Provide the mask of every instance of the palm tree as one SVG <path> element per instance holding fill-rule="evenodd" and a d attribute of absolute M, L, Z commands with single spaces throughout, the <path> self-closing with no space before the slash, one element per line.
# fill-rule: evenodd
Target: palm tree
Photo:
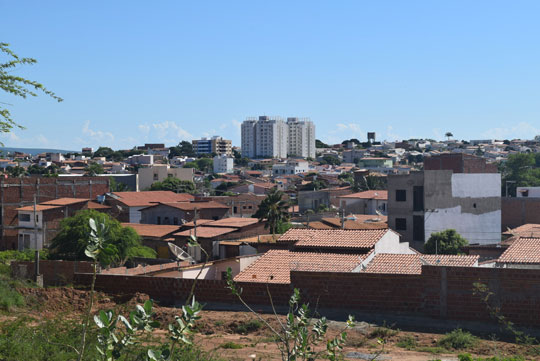
<path fill-rule="evenodd" d="M 452 136 L 453 138 L 453 136 L 452 132 L 446 132 L 445 134 L 445 138 L 446 136 L 449 141 Z"/>
<path fill-rule="evenodd" d="M 261 202 L 257 211 L 254 215 L 260 221 L 266 220 L 265 228 L 270 230 L 270 231 L 274 237 L 279 226 L 284 223 L 289 221 L 289 216 L 288 209 L 289 205 L 287 201 L 283 200 L 284 193 L 276 188 L 272 188 L 265 199 Z"/>

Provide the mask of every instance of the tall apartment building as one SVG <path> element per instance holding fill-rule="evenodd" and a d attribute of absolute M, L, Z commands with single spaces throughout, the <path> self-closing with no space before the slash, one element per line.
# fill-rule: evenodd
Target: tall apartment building
<path fill-rule="evenodd" d="M 291 117 L 287 118 L 288 134 L 288 155 L 306 158 L 315 158 L 315 126 L 309 118 L 302 118 Z"/>
<path fill-rule="evenodd" d="M 214 153 L 218 155 L 223 155 L 232 156 L 232 141 L 224 139 L 219 136 L 214 136 L 211 138 L 203 138 L 199 140 L 193 140 L 192 143 L 194 152 L 198 155 L 205 154 L 209 154 Z"/>
<path fill-rule="evenodd" d="M 242 155 L 249 158 L 286 158 L 288 147 L 288 127 L 281 117 L 277 117 L 260 116 L 257 118 L 248 118 L 242 125 Z"/>
<path fill-rule="evenodd" d="M 315 158 L 315 125 L 307 118 L 288 118 L 286 123 L 281 117 L 260 116 L 257 118 L 247 118 L 242 124 L 241 130 L 242 150 L 242 156 L 250 158 L 285 158 L 288 156 L 309 157 Z"/>
<path fill-rule="evenodd" d="M 485 159 L 469 155 L 459 154 L 444 154 L 427 158 L 424 162 L 424 171 L 411 173 L 406 175 L 388 175 L 388 226 L 402 235 L 402 241 L 409 242 L 415 249 L 422 250 L 424 244 L 434 232 L 438 232 L 448 229 L 454 229 L 472 244 L 490 244 L 499 243 L 501 236 L 501 177 L 495 165 L 486 163 Z"/>

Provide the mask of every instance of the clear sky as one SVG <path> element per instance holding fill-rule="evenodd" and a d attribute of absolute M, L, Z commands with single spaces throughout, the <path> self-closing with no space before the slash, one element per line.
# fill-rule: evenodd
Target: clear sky
<path fill-rule="evenodd" d="M 451 131 L 457 139 L 530 138 L 540 133 L 540 1 L 410 1 L 314 1 L 120 1 L 50 1 L 0 0 L 0 41 L 9 43 L 19 55 L 34 57 L 39 63 L 18 73 L 41 82 L 66 100 L 60 104 L 45 96 L 22 100 L 0 93 L 0 101 L 10 103 L 13 116 L 28 129 L 0 137 L 7 147 L 52 147 L 77 150 L 84 146 L 109 146 L 116 149 L 125 149 L 147 142 L 163 142 L 169 145 L 204 136 L 221 135 L 240 145 L 240 123 L 248 116 L 269 115 L 309 117 L 315 122 L 317 138 L 331 143 L 354 137 L 365 140 L 367 131 L 376 131 L 378 139 L 391 140 L 416 137 L 443 139 L 445 131 Z"/>

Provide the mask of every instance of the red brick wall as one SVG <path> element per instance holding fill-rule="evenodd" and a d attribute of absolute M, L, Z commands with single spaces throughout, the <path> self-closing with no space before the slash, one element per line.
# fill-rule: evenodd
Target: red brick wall
<path fill-rule="evenodd" d="M 70 261 L 48 260 L 40 260 L 40 274 L 43 274 L 44 286 L 72 284 L 74 280 L 74 276 L 76 272 L 81 272 L 88 273 L 93 272 L 92 263 L 84 261 Z M 12 275 L 17 278 L 28 279 L 33 279 L 35 272 L 34 261 L 14 261 L 10 263 Z"/>
<path fill-rule="evenodd" d="M 497 173 L 498 171 L 496 164 L 488 163 L 487 164 L 484 158 L 463 154 L 456 153 L 452 154 L 442 154 L 437 156 L 425 157 L 424 160 L 424 170 L 451 170 L 455 173 Z"/>
<path fill-rule="evenodd" d="M 484 321 L 491 320 L 485 304 L 479 296 L 475 296 L 473 284 L 477 282 L 486 284 L 494 295 L 492 299 L 494 305 L 501 306 L 501 314 L 517 324 L 533 326 L 540 326 L 540 270 L 422 266 L 422 275 L 388 275 L 361 273 L 343 273 L 291 272 L 291 285 L 268 285 L 276 306 L 285 306 L 294 286 L 301 290 L 303 299 L 322 308 L 342 309 L 351 313 L 355 311 L 370 312 L 386 312 L 454 320 Z M 105 275 L 98 275 L 96 285 L 97 289 L 113 293 L 128 293 L 143 292 L 164 303 L 172 304 L 182 302 L 189 293 L 193 280 L 162 277 Z M 235 304 L 239 303 L 226 288 L 226 281 L 210 280 L 199 280 L 195 292 L 197 299 L 203 302 L 228 303 Z M 253 305 L 269 305 L 269 300 L 265 284 L 257 283 L 242 283 L 244 300 Z M 87 274 L 76 274 L 77 284 L 89 284 L 91 275 Z"/>
<path fill-rule="evenodd" d="M 540 198 L 508 197 L 501 197 L 501 213 L 502 217 L 501 226 L 503 231 L 505 231 L 509 228 L 514 228 L 527 223 L 540 223 Z"/>
<path fill-rule="evenodd" d="M 25 177 L 23 178 L 8 178 L 0 181 L 0 196 L 2 221 L 0 233 L 0 250 L 11 249 L 17 249 L 17 238 L 18 232 L 16 228 L 18 224 L 17 218 L 18 212 L 14 209 L 33 204 L 35 194 L 37 197 L 37 203 L 48 201 L 63 197 L 95 199 L 99 195 L 109 192 L 109 179 L 106 177 L 61 177 L 57 178 L 45 177 Z"/>

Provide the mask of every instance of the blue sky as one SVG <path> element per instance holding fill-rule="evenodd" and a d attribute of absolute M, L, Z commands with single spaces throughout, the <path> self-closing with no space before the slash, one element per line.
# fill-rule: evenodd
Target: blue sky
<path fill-rule="evenodd" d="M 415 137 L 443 138 L 447 130 L 460 139 L 532 137 L 540 133 L 540 26 L 538 22 L 540 1 L 261 1 L 14 1 L 0 0 L 2 20 L 0 41 L 8 42 L 19 55 L 35 57 L 40 63 L 17 73 L 41 82 L 66 100 L 60 104 L 44 96 L 22 100 L 0 93 L 0 101 L 7 103 L 14 117 L 28 129 L 1 136 L 6 146 L 35 147 L 54 147 L 68 149 L 102 145 L 123 149 L 147 142 L 164 142 L 168 145 L 203 136 L 221 135 L 240 145 L 240 122 L 247 116 L 268 115 L 310 117 L 317 125 L 317 138 L 331 143 L 354 137 L 365 140 L 366 131 L 376 131 L 378 139 L 392 140 Z"/>

